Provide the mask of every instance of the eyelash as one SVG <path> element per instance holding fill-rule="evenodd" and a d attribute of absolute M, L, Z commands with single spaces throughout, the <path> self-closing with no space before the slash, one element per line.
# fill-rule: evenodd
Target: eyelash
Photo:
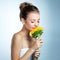
<path fill-rule="evenodd" d="M 34 23 L 32 20 L 31 23 Z"/>
<path fill-rule="evenodd" d="M 32 20 L 31 23 L 34 23 Z M 38 23 L 40 22 L 38 21 L 37 21 Z"/>
<path fill-rule="evenodd" d="M 39 24 L 39 21 L 38 22 Z"/>

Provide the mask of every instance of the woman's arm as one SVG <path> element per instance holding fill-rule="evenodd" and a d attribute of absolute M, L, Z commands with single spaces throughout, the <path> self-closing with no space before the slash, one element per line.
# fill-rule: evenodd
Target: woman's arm
<path fill-rule="evenodd" d="M 32 55 L 35 50 L 33 48 L 29 48 L 29 50 L 24 54 L 26 55 L 24 55 L 20 58 L 18 59 L 21 60 L 19 59 L 24 60 L 28 60 L 28 58 Z"/>
<path fill-rule="evenodd" d="M 22 44 L 22 41 L 20 35 L 15 34 L 13 37 L 11 47 L 11 60 L 28 60 L 28 58 L 32 55 L 35 50 L 34 47 L 29 48 L 29 49 L 26 53 L 26 54 L 21 57 L 20 56 L 20 52 Z"/>
<path fill-rule="evenodd" d="M 31 46 L 31 48 L 29 48 L 29 50 L 25 53 L 26 54 L 21 57 L 20 58 L 20 53 L 22 45 L 22 37 L 20 35 L 16 34 L 13 36 L 11 48 L 11 60 L 28 60 L 29 57 L 34 53 L 35 49 L 39 48 L 41 44 L 39 40 L 35 40 Z"/>
<path fill-rule="evenodd" d="M 11 50 L 11 60 L 18 60 L 20 56 L 21 44 L 20 36 L 17 34 L 15 34 L 12 39 Z"/>

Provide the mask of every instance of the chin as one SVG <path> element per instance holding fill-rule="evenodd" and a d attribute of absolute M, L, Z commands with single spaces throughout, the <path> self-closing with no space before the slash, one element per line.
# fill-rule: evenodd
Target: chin
<path fill-rule="evenodd" d="M 28 30 L 30 31 L 34 29 L 35 28 L 29 28 Z"/>
<path fill-rule="evenodd" d="M 32 29 L 29 29 L 30 32 Z"/>
<path fill-rule="evenodd" d="M 31 31 L 31 29 L 26 29 L 29 31 Z"/>
<path fill-rule="evenodd" d="M 30 31 L 32 30 L 34 29 L 30 29 Z"/>

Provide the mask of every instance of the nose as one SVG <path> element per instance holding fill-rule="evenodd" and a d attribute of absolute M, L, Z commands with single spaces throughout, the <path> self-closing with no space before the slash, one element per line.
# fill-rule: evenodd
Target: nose
<path fill-rule="evenodd" d="M 38 25 L 37 21 L 35 24 L 35 27 L 39 26 Z"/>

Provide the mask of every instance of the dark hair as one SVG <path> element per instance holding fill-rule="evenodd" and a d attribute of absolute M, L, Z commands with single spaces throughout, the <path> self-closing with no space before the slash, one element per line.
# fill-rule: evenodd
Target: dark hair
<path fill-rule="evenodd" d="M 21 3 L 21 5 L 19 6 L 20 12 L 20 17 L 19 15 L 20 19 L 23 18 L 26 20 L 27 18 L 28 13 L 33 12 L 31 11 L 35 11 L 39 13 L 39 12 L 38 8 L 30 3 L 25 2 Z"/>

